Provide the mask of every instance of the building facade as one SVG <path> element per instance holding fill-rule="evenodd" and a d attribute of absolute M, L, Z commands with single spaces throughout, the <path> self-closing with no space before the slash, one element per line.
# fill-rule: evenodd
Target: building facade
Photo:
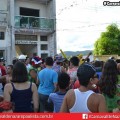
<path fill-rule="evenodd" d="M 0 6 L 4 6 L 1 10 L 0 16 L 4 15 L 3 22 L 1 20 L 0 29 L 0 56 L 5 56 L 3 57 L 7 60 L 7 64 L 10 64 L 13 58 L 18 56 L 21 54 L 27 55 L 28 57 L 32 57 L 34 53 L 35 54 L 43 58 L 44 58 L 48 56 L 54 56 L 56 53 L 56 27 L 55 23 L 56 23 L 55 19 L 56 13 L 55 4 L 55 0 L 3 0 L 5 1 L 1 1 Z"/>

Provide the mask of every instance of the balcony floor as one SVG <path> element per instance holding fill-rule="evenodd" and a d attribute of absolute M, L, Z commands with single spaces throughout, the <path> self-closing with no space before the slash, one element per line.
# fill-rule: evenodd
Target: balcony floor
<path fill-rule="evenodd" d="M 52 0 L 19 0 L 17 1 L 29 2 L 36 2 L 42 4 L 46 4 Z"/>
<path fill-rule="evenodd" d="M 51 34 L 55 32 L 55 30 L 50 31 L 52 30 L 47 31 L 49 30 L 45 30 L 33 29 L 25 29 L 19 28 L 15 28 L 15 34 L 31 34 L 29 35 L 33 34 L 34 36 L 34 34 L 47 35 Z"/>

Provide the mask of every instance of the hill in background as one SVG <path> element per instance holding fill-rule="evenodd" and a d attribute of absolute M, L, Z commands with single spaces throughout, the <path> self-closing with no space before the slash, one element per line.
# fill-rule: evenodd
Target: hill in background
<path fill-rule="evenodd" d="M 72 51 L 64 51 L 64 53 L 68 56 L 66 57 L 75 56 L 81 54 L 84 56 L 88 55 L 89 52 L 92 52 L 92 50 L 86 50 L 84 51 L 74 51 L 76 52 Z M 61 53 L 58 55 L 63 55 Z"/>

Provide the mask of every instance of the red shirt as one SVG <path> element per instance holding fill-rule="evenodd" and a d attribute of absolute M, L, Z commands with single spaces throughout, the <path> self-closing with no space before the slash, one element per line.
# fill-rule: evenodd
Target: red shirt
<path fill-rule="evenodd" d="M 2 76 L 6 75 L 6 72 L 5 67 L 0 65 L 0 76 Z"/>
<path fill-rule="evenodd" d="M 76 80 L 74 84 L 73 89 L 76 89 L 80 87 L 80 84 L 78 80 Z"/>

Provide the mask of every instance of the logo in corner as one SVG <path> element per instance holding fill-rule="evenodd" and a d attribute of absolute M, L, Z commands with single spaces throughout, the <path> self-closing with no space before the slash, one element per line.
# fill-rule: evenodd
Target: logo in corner
<path fill-rule="evenodd" d="M 88 119 L 88 114 L 82 114 L 82 119 Z"/>

